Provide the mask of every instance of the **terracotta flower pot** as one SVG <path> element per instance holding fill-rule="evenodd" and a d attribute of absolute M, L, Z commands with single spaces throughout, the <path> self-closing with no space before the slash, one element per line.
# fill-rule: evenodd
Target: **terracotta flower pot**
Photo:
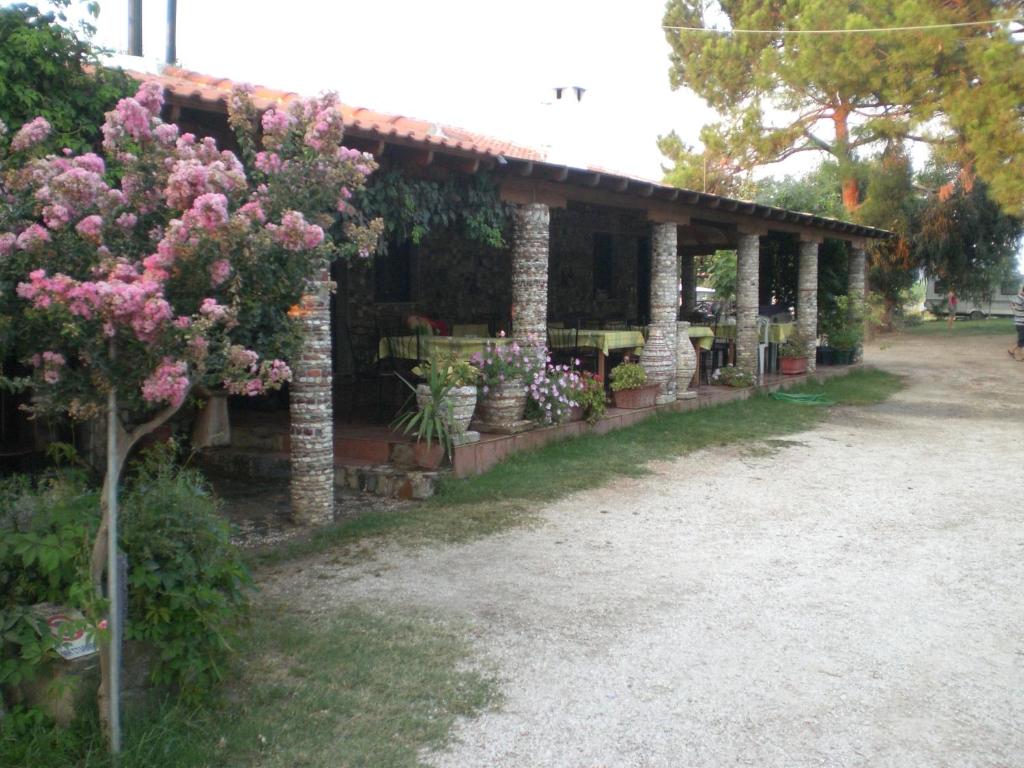
<path fill-rule="evenodd" d="M 806 373 L 807 365 L 807 357 L 779 357 L 780 372 L 785 375 L 794 375 Z"/>
<path fill-rule="evenodd" d="M 516 379 L 507 381 L 489 388 L 486 394 L 482 394 L 477 407 L 477 415 L 482 423 L 494 426 L 507 426 L 523 420 L 527 403 L 528 392 L 522 380 Z"/>
<path fill-rule="evenodd" d="M 582 420 L 585 414 L 585 409 L 577 404 L 570 407 L 564 420 L 566 422 L 574 422 Z"/>
<path fill-rule="evenodd" d="M 647 384 L 637 388 L 614 391 L 615 408 L 632 409 L 644 408 L 655 406 L 657 395 L 661 385 L 657 383 L 652 384 Z"/>
<path fill-rule="evenodd" d="M 444 445 L 435 440 L 432 441 L 429 447 L 426 441 L 417 441 L 414 445 L 414 456 L 417 467 L 429 470 L 435 470 L 439 468 L 444 459 L 445 453 Z"/>

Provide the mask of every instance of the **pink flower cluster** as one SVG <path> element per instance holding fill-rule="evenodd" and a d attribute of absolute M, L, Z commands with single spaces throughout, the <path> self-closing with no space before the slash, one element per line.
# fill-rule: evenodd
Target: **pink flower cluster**
<path fill-rule="evenodd" d="M 23 125 L 14 136 L 11 142 L 10 149 L 16 152 L 27 150 L 45 140 L 51 134 L 51 126 L 44 118 L 40 116 Z"/>
<path fill-rule="evenodd" d="M 229 217 L 228 208 L 228 201 L 224 194 L 216 193 L 206 193 L 197 197 L 194 201 L 191 209 L 187 211 L 183 220 L 186 225 L 194 223 L 204 230 L 213 231 L 227 223 Z"/>
<path fill-rule="evenodd" d="M 61 379 L 61 369 L 66 363 L 66 359 L 62 354 L 52 351 L 45 351 L 40 354 L 34 355 L 29 362 L 37 369 L 42 368 L 44 381 L 48 384 L 55 384 Z"/>
<path fill-rule="evenodd" d="M 312 250 L 321 244 L 324 239 L 324 233 L 321 227 L 307 223 L 302 213 L 297 211 L 287 211 L 282 218 L 281 225 L 267 224 L 266 229 L 272 233 L 276 241 L 287 250 L 294 251 Z"/>
<path fill-rule="evenodd" d="M 17 295 L 31 302 L 36 309 L 45 309 L 53 305 L 65 306 L 72 315 L 88 320 L 96 318 L 103 321 L 103 333 L 108 336 L 114 336 L 116 325 L 129 326 L 138 340 L 147 343 L 155 342 L 173 316 L 171 307 L 163 295 L 163 286 L 138 274 L 134 267 L 122 263 L 117 265 L 104 280 L 90 281 L 79 281 L 59 273 L 50 278 L 42 268 L 31 272 L 27 283 L 17 285 Z"/>
<path fill-rule="evenodd" d="M 280 360 L 266 361 L 260 362 L 256 352 L 237 345 L 228 348 L 226 374 L 223 384 L 230 394 L 252 396 L 256 396 L 272 389 L 277 389 L 286 382 L 291 380 L 292 373 L 287 364 Z"/>
<path fill-rule="evenodd" d="M 229 261 L 225 259 L 221 259 L 212 263 L 210 267 L 211 287 L 216 288 L 226 282 L 231 273 L 231 266 Z"/>
<path fill-rule="evenodd" d="M 199 309 L 199 314 L 215 322 L 223 321 L 229 318 L 230 314 L 229 308 L 220 304 L 213 298 L 204 298 Z"/>
<path fill-rule="evenodd" d="M 174 407 L 181 406 L 190 388 L 190 381 L 188 377 L 188 367 L 185 362 L 177 361 L 170 357 L 165 357 L 161 363 L 151 375 L 144 380 L 141 389 L 143 399 L 148 402 L 155 403 L 165 402 Z"/>
<path fill-rule="evenodd" d="M 16 243 L 18 249 L 29 252 L 36 251 L 52 240 L 49 231 L 44 227 L 38 224 L 32 224 L 17 236 Z"/>

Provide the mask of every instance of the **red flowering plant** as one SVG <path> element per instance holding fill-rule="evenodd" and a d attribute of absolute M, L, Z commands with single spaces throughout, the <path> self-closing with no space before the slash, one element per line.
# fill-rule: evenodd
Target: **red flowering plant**
<path fill-rule="evenodd" d="M 606 411 L 606 400 L 603 377 L 598 374 L 583 370 L 579 375 L 576 385 L 569 393 L 569 398 L 572 403 L 582 408 L 588 423 L 593 424 L 603 416 Z"/>
<path fill-rule="evenodd" d="M 286 318 L 286 309 L 297 302 L 321 264 L 345 251 L 370 254 L 381 223 L 363 224 L 345 201 L 375 167 L 371 158 L 341 146 L 341 115 L 331 98 L 293 104 L 286 114 L 271 110 L 265 117 L 261 167 L 251 179 L 236 155 L 161 121 L 162 89 L 149 82 L 106 115 L 102 153 L 45 155 L 40 146 L 50 131 L 42 117 L 27 123 L 6 142 L 7 128 L 0 123 L 0 362 L 13 356 L 29 365 L 34 412 L 63 413 L 80 420 L 106 415 L 115 434 L 116 454 L 108 461 L 101 526 L 93 549 L 92 576 L 99 589 L 107 553 L 108 497 L 133 446 L 176 413 L 196 386 L 221 387 L 234 394 L 255 395 L 279 387 L 292 376 L 287 364 L 273 355 L 294 350 L 295 324 Z M 233 96 L 233 115 L 249 114 L 251 103 L 243 91 Z M 325 232 L 340 223 L 347 239 L 339 245 Z"/>

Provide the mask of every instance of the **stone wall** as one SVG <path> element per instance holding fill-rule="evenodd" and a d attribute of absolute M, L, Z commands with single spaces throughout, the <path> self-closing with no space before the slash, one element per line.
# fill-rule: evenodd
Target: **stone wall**
<path fill-rule="evenodd" d="M 573 203 L 569 203 L 568 208 L 551 210 L 551 245 L 549 267 L 549 318 L 571 324 L 578 319 L 634 320 L 637 313 L 637 266 L 639 242 L 643 239 L 650 244 L 650 225 L 642 216 L 630 211 Z M 614 261 L 610 292 L 606 295 L 595 295 L 593 275 L 594 255 L 594 237 L 595 233 L 607 233 L 611 238 Z"/>

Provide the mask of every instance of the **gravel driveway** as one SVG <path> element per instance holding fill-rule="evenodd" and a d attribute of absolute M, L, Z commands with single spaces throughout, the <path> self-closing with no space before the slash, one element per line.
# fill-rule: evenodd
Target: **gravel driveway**
<path fill-rule="evenodd" d="M 501 709 L 459 724 L 451 751 L 424 757 L 439 768 L 504 767 L 881 766 L 1023 766 L 1024 748 L 1024 366 L 1005 355 L 1006 338 L 901 339 L 868 349 L 868 362 L 907 376 L 908 388 L 880 407 L 836 410 L 825 426 L 786 439 L 714 450 L 655 465 L 656 474 L 581 493 L 542 509 L 543 524 L 459 546 L 385 551 L 376 562 L 341 567 L 320 559 L 286 587 L 315 601 L 366 600 L 397 610 L 424 610 L 464 623 L 482 657 L 496 664 L 506 698 Z"/>

